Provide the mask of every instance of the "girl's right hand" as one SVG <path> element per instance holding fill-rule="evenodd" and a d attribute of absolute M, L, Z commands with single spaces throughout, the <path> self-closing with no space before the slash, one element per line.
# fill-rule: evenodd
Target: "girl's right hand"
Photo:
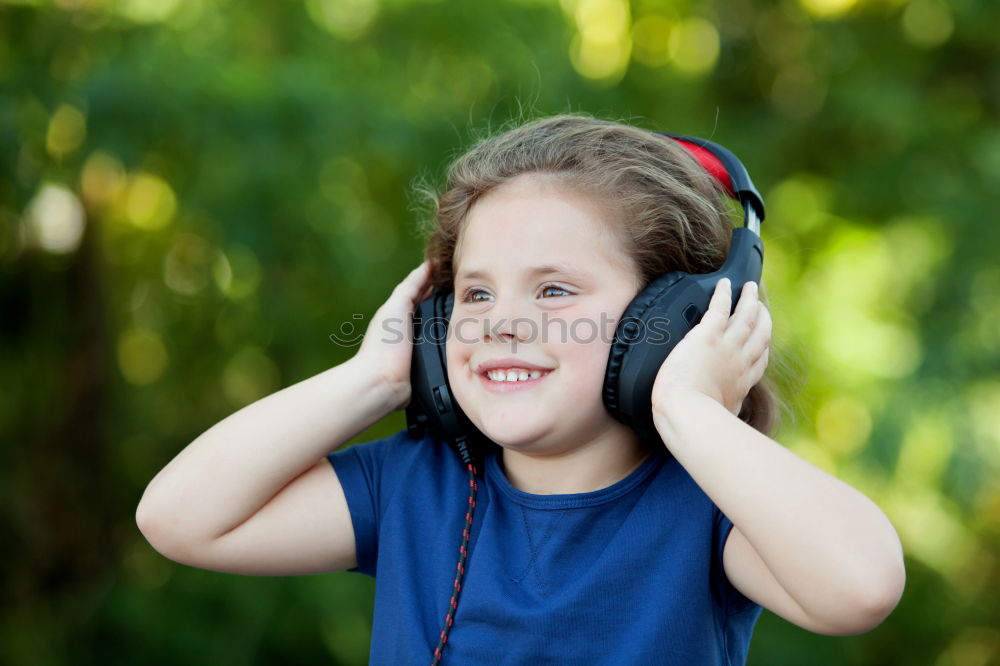
<path fill-rule="evenodd" d="M 413 315 L 417 305 L 431 294 L 432 288 L 431 277 L 433 273 L 430 260 L 426 260 L 408 274 L 393 290 L 388 299 L 376 311 L 367 329 L 355 358 L 368 367 L 388 390 L 393 411 L 406 407 L 411 397 L 410 373 L 413 350 L 412 335 Z"/>

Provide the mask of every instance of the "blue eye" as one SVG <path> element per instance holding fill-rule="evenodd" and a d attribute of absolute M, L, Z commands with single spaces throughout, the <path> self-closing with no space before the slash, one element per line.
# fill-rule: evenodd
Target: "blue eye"
<path fill-rule="evenodd" d="M 490 297 L 489 293 L 479 288 L 469 288 L 464 293 L 461 300 L 467 303 L 478 303 L 487 302 Z M 544 285 L 541 290 L 544 297 L 549 297 L 565 295 L 568 296 L 572 294 L 569 291 L 557 285 Z M 550 289 L 562 293 L 549 294 Z M 486 298 L 479 298 L 478 295 L 484 295 Z"/>
<path fill-rule="evenodd" d="M 571 294 L 565 289 L 559 286 L 555 285 L 547 285 L 542 288 L 543 294 L 549 290 L 553 290 L 560 291 L 567 296 Z"/>
<path fill-rule="evenodd" d="M 484 294 L 488 293 L 480 289 L 475 288 L 471 288 L 466 290 L 462 298 L 462 302 L 471 302 L 475 303 L 484 302 L 482 299 L 478 299 L 471 297 L 477 294 Z"/>

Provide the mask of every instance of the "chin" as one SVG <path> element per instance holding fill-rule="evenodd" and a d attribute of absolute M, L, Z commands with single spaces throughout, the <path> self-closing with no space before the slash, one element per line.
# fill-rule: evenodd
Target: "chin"
<path fill-rule="evenodd" d="M 550 432 L 550 428 L 541 423 L 535 423 L 525 420 L 523 416 L 518 420 L 506 418 L 502 415 L 481 415 L 476 425 L 488 438 L 502 447 L 517 450 L 528 448 Z"/>

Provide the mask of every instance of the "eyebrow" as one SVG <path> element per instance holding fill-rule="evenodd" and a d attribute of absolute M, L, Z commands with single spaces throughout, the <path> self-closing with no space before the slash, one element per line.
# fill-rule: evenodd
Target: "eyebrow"
<path fill-rule="evenodd" d="M 529 276 L 533 277 L 552 274 L 562 274 L 578 278 L 585 278 L 587 273 L 569 264 L 546 264 L 529 268 L 528 271 Z M 489 276 L 489 272 L 481 269 L 475 269 L 473 270 L 462 270 L 455 278 L 456 280 L 465 279 L 481 279 Z"/>

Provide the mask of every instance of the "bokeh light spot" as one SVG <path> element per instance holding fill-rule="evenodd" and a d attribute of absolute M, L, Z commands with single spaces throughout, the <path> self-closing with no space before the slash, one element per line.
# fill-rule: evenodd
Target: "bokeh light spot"
<path fill-rule="evenodd" d="M 897 530 L 906 553 L 948 577 L 955 583 L 959 582 L 958 574 L 966 561 L 975 554 L 978 547 L 976 538 L 960 520 L 961 513 L 952 500 L 940 494 L 938 489 L 927 488 L 922 486 L 894 484 L 887 489 L 882 501 L 883 508 Z"/>
<path fill-rule="evenodd" d="M 854 309 L 846 302 L 841 300 L 835 305 L 831 304 L 823 319 L 825 326 L 821 339 L 821 350 L 856 381 L 863 377 L 900 378 L 912 373 L 922 357 L 921 348 L 914 331 L 895 323 L 876 320 L 868 313 Z"/>
<path fill-rule="evenodd" d="M 84 230 L 85 218 L 83 206 L 74 193 L 64 186 L 46 182 L 26 207 L 24 220 L 28 243 L 52 253 L 63 254 L 75 251 L 80 244 Z"/>
<path fill-rule="evenodd" d="M 630 42 L 624 39 L 611 41 L 603 41 L 589 40 L 577 34 L 570 45 L 570 55 L 571 61 L 576 71 L 588 79 L 613 83 L 617 82 L 624 73 L 629 58 Z"/>
<path fill-rule="evenodd" d="M 143 386 L 151 384 L 160 378 L 167 367 L 169 358 L 165 347 L 159 335 L 151 330 L 143 328 L 130 328 L 120 335 L 117 350 L 119 366 L 124 377 L 129 383 L 139 386 Z"/>
<path fill-rule="evenodd" d="M 828 183 L 821 178 L 807 174 L 798 174 L 781 182 L 770 192 L 767 200 L 769 217 L 780 221 L 780 227 L 791 229 L 800 234 L 810 231 L 830 213 L 830 188 Z"/>
<path fill-rule="evenodd" d="M 799 0 L 799 4 L 812 15 L 821 18 L 830 18 L 838 16 L 846 12 L 857 4 L 857 0 Z"/>
<path fill-rule="evenodd" d="M 222 380 L 223 389 L 228 400 L 235 406 L 242 406 L 253 402 L 271 393 L 278 388 L 279 378 L 278 370 L 273 361 L 257 348 L 248 346 L 243 348 L 232 357 L 225 367 Z"/>
<path fill-rule="evenodd" d="M 306 9 L 310 16 L 317 25 L 334 35 L 346 40 L 355 40 L 364 35 L 373 23 L 379 11 L 379 5 L 378 0 L 306 0 Z"/>
<path fill-rule="evenodd" d="M 584 77 L 609 84 L 616 82 L 623 76 L 631 56 L 632 42 L 629 29 L 630 21 L 628 6 L 621 0 L 580 0 L 572 10 L 578 33 L 570 43 L 570 59 L 575 69 Z"/>
<path fill-rule="evenodd" d="M 671 23 L 666 17 L 656 14 L 645 16 L 638 20 L 633 27 L 632 31 L 633 45 L 633 58 L 638 62 L 649 67 L 660 67 L 670 62 L 669 40 L 671 31 Z"/>
<path fill-rule="evenodd" d="M 917 46 L 925 48 L 932 48 L 944 44 L 950 37 L 954 29 L 954 21 L 947 3 L 940 0 L 911 0 L 902 15 L 902 25 L 904 34 L 908 41 Z"/>
<path fill-rule="evenodd" d="M 824 306 L 817 314 L 815 348 L 821 352 L 816 361 L 839 382 L 856 386 L 872 378 L 898 378 L 911 373 L 922 358 L 922 352 L 913 321 L 902 307 L 899 296 L 910 289 L 911 281 L 907 274 L 894 270 L 897 260 L 888 247 L 884 235 L 876 230 L 855 226 L 848 221 L 830 216 L 829 224 L 833 231 L 829 244 L 813 256 L 814 266 L 802 279 L 824 295 Z"/>
<path fill-rule="evenodd" d="M 822 108 L 826 98 L 826 86 L 821 77 L 810 67 L 800 62 L 797 62 L 780 68 L 774 80 L 770 93 L 771 103 L 785 116 L 794 119 L 803 119 L 813 116 Z"/>
<path fill-rule="evenodd" d="M 586 39 L 598 42 L 606 42 L 616 40 L 627 30 L 629 22 L 628 8 L 622 0 L 580 0 L 575 7 L 574 15 L 579 32 Z"/>
<path fill-rule="evenodd" d="M 200 236 L 190 233 L 181 233 L 175 239 L 167 253 L 164 260 L 164 282 L 174 292 L 185 295 L 194 295 L 201 291 L 207 284 L 209 277 L 209 269 L 213 254 L 210 244 Z"/>
<path fill-rule="evenodd" d="M 969 385 L 966 394 L 966 401 L 971 419 L 970 425 L 975 435 L 973 439 L 978 459 L 994 473 L 1000 472 L 1000 380 L 982 380 Z"/>
<path fill-rule="evenodd" d="M 839 395 L 823 403 L 816 416 L 816 432 L 822 446 L 842 456 L 849 456 L 856 452 L 866 442 L 871 430 L 872 420 L 868 409 L 862 402 L 848 396 Z"/>
<path fill-rule="evenodd" d="M 943 474 L 952 454 L 955 445 L 954 434 L 947 416 L 940 413 L 932 412 L 917 415 L 909 425 L 903 439 L 894 474 L 896 482 L 902 485 L 913 484 L 932 489 L 940 488 Z"/>
<path fill-rule="evenodd" d="M 212 273 L 216 286 L 224 293 L 229 289 L 232 283 L 232 267 L 226 255 L 223 251 L 219 251 L 212 265 Z"/>
<path fill-rule="evenodd" d="M 699 17 L 690 17 L 679 22 L 671 32 L 668 44 L 669 52 L 674 65 L 679 71 L 692 75 L 698 75 L 706 73 L 714 67 L 718 59 L 720 47 L 720 40 L 718 32 L 713 24 Z"/>
<path fill-rule="evenodd" d="M 216 285 L 222 293 L 232 299 L 241 299 L 253 294 L 259 285 L 261 274 L 260 265 L 253 251 L 248 247 L 241 245 L 232 245 L 223 252 L 218 252 L 212 267 L 212 272 Z"/>
<path fill-rule="evenodd" d="M 153 23 L 167 20 L 176 12 L 183 0 L 117 0 L 117 12 L 135 23 Z"/>
<path fill-rule="evenodd" d="M 125 184 L 125 171 L 121 163 L 117 158 L 102 151 L 95 151 L 88 158 L 83 167 L 80 178 L 80 187 L 83 198 L 87 206 L 93 210 L 103 210 L 110 206 L 120 194 Z"/>
<path fill-rule="evenodd" d="M 51 117 L 46 134 L 46 151 L 54 157 L 60 158 L 74 151 L 82 144 L 86 137 L 86 121 L 83 113 L 71 105 L 64 104 L 59 106 L 55 113 Z"/>
<path fill-rule="evenodd" d="M 172 219 L 176 211 L 176 197 L 169 184 L 157 176 L 146 173 L 138 173 L 129 179 L 126 194 L 125 211 L 127 219 L 136 227 L 147 230 L 155 230 L 165 227 Z"/>

